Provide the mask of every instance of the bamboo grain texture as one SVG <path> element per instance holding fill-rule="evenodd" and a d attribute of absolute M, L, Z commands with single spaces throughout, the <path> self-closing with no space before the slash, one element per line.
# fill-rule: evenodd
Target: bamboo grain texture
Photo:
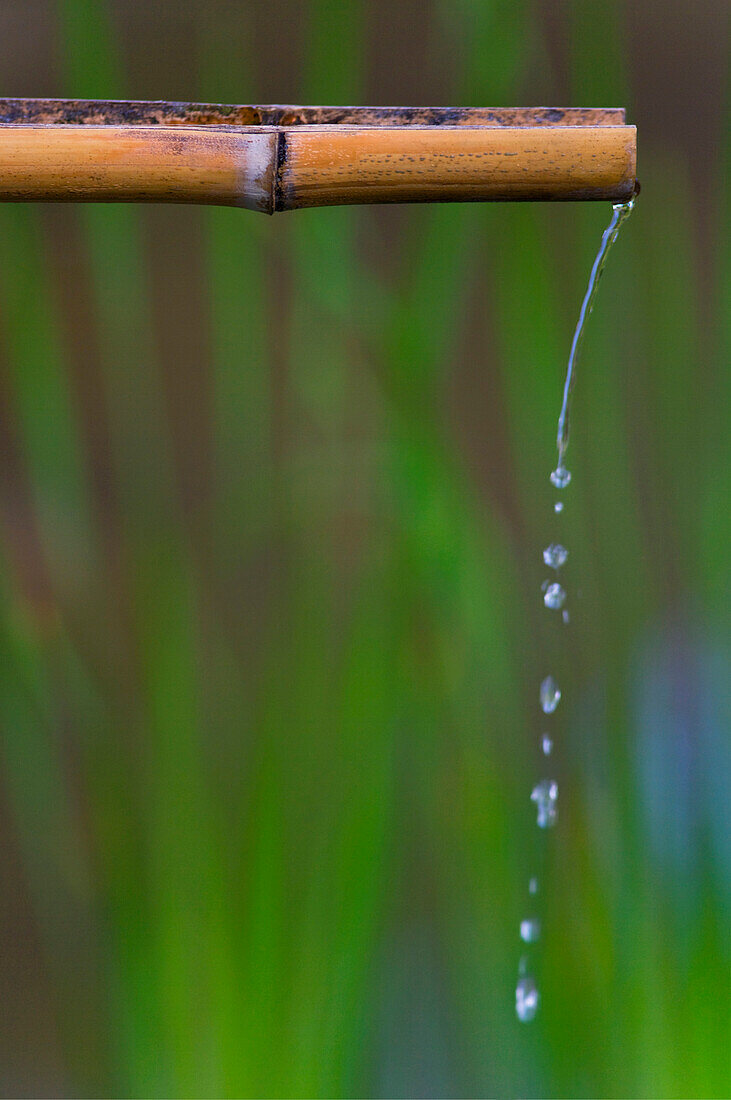
<path fill-rule="evenodd" d="M 184 104 L 100 103 L 88 101 L 0 100 L 0 201 L 151 201 L 231 205 L 267 213 L 328 205 L 363 203 L 628 199 L 636 184 L 636 132 L 619 109 L 595 110 L 544 108 L 507 109 L 226 107 Z"/>

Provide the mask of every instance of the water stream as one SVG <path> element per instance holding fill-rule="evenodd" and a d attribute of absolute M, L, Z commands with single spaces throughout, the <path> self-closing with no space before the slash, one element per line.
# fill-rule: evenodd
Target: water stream
<path fill-rule="evenodd" d="M 569 355 L 557 433 L 558 458 L 556 468 L 550 473 L 550 482 L 555 489 L 562 491 L 570 484 L 571 476 L 564 462 L 569 440 L 569 415 L 578 359 L 588 318 L 592 311 L 600 278 L 605 268 L 608 255 L 624 224 L 634 208 L 635 198 L 627 202 L 613 205 L 611 219 L 603 234 L 592 268 L 573 337 Z M 521 921 L 519 931 L 523 949 L 519 964 L 516 988 L 516 1013 L 519 1020 L 527 1022 L 535 1018 L 540 1004 L 540 992 L 531 967 L 530 948 L 541 940 L 541 921 L 535 913 L 535 898 L 542 886 L 540 876 L 533 874 L 528 885 L 531 909 Z M 569 624 L 569 613 L 565 606 L 568 592 L 558 580 L 559 572 L 567 560 L 568 550 L 556 541 L 543 550 L 543 562 L 554 574 L 541 585 L 543 605 L 552 613 L 560 612 L 564 624 Z M 545 830 L 555 826 L 558 816 L 558 784 L 554 778 L 542 778 L 533 788 L 530 797 L 535 809 L 538 828 Z M 555 721 L 552 717 L 561 702 L 562 692 L 554 677 L 548 674 L 539 685 L 538 702 L 548 725 Z M 548 730 L 542 733 L 540 745 L 542 757 L 547 761 L 554 749 L 554 735 Z M 562 513 L 565 502 L 559 500 L 554 503 L 554 512 Z"/>

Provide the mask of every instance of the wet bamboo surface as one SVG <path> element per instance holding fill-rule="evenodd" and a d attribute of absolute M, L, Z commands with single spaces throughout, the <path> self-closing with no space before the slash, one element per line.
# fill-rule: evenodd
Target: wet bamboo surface
<path fill-rule="evenodd" d="M 0 197 L 7 200 L 158 201 L 238 206 L 267 213 L 326 205 L 409 202 L 627 199 L 636 187 L 636 128 L 624 124 L 624 110 L 540 108 L 507 109 L 270 107 L 80 101 L 4 100 L 0 102 Z"/>

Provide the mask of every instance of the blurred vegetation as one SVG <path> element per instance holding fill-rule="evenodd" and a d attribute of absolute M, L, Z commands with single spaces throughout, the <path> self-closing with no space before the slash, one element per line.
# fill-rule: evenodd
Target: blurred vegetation
<path fill-rule="evenodd" d="M 0 13 L 2 94 L 326 103 L 625 104 L 640 127 L 641 200 L 607 268 L 577 387 L 563 535 L 571 553 L 567 576 L 575 601 L 568 650 L 540 613 L 541 549 L 558 532 L 548 482 L 566 354 L 585 281 L 609 209 L 593 204 L 320 210 L 267 219 L 230 209 L 0 206 L 0 691 L 2 844 L 0 1090 L 6 1096 L 729 1096 L 731 1085 L 728 613 L 728 399 L 731 332 L 725 22 L 719 5 L 634 7 L 583 0 L 552 6 L 514 0 L 378 4 L 329 0 L 266 4 L 7 0 Z M 539 770 L 537 684 L 550 668 L 565 688 L 553 759 L 561 792 L 561 820 L 546 850 L 541 1016 L 529 1028 L 514 1021 L 514 986 L 527 879 L 539 859 L 529 792 Z M 684 90 L 695 114 L 676 109 Z"/>

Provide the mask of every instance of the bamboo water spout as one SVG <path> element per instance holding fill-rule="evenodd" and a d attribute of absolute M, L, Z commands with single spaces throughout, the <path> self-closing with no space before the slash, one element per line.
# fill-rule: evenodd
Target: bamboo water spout
<path fill-rule="evenodd" d="M 544 200 L 627 200 L 636 189 L 636 128 L 625 124 L 624 109 L 361 108 L 210 105 L 167 103 L 0 99 L 0 200 L 178 202 L 238 206 L 267 213 L 326 205 L 407 202 Z"/>

